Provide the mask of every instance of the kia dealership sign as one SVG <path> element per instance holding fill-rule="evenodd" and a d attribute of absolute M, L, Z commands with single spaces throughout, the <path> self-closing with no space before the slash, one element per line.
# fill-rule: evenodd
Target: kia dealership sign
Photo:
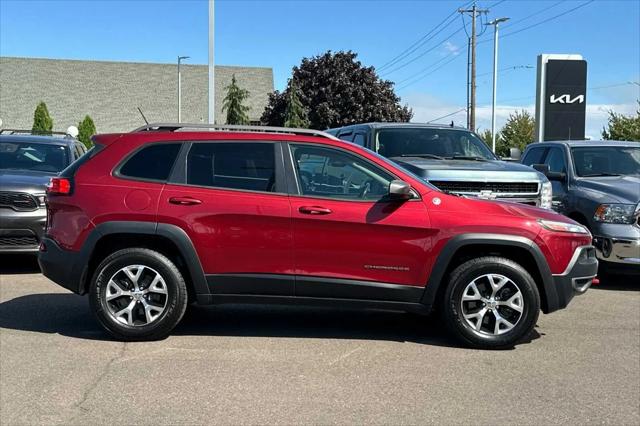
<path fill-rule="evenodd" d="M 538 56 L 537 73 L 536 119 L 536 141 L 561 140 L 579 140 L 585 138 L 586 94 L 587 64 L 580 55 L 556 55 L 544 54 Z"/>

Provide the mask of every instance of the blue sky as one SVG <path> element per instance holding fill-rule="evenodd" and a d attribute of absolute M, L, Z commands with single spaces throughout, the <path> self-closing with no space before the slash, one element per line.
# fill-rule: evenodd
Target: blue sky
<path fill-rule="evenodd" d="M 364 64 L 380 68 L 441 22 L 466 1 L 363 1 L 233 1 L 216 0 L 216 64 L 273 67 L 276 89 L 284 86 L 292 68 L 303 57 L 322 53 L 327 50 L 354 50 Z M 499 74 L 498 111 L 499 124 L 516 108 L 532 109 L 535 93 L 535 68 L 538 53 L 580 53 L 589 61 L 587 134 L 596 136 L 604 121 L 608 107 L 630 114 L 636 107 L 635 100 L 640 98 L 640 86 L 627 83 L 640 81 L 640 0 L 598 0 L 582 6 L 589 0 L 566 1 L 479 0 L 477 6 L 490 9 L 489 19 L 506 16 L 511 18 L 501 29 L 499 68 L 517 67 Z M 34 1 L 0 0 L 0 55 L 56 58 L 162 62 L 174 62 L 177 55 L 191 55 L 190 63 L 207 63 L 207 1 L 98 1 Z M 416 121 L 428 121 L 464 107 L 466 96 L 466 40 L 461 17 L 456 14 L 444 30 L 401 62 L 380 70 L 382 77 L 398 82 L 397 91 L 403 102 L 414 108 Z M 478 40 L 478 125 L 487 128 L 490 111 L 492 56 L 492 30 L 488 29 Z M 446 118 L 464 124 L 464 112 Z"/>

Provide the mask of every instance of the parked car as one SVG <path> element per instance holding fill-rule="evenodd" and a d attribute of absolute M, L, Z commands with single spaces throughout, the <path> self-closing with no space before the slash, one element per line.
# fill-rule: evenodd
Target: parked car
<path fill-rule="evenodd" d="M 49 136 L 38 136 L 22 134 L 11 134 L 16 131 L 1 131 L 0 136 L 0 253 L 36 253 L 44 230 L 46 216 L 45 201 L 45 189 L 51 178 L 86 152 L 83 144 L 72 138 Z"/>
<path fill-rule="evenodd" d="M 525 151 L 522 160 L 524 164 L 535 167 L 546 174 L 553 184 L 553 209 L 588 227 L 592 233 L 602 272 L 640 274 L 640 143 L 632 142 L 589 141 L 562 141 L 530 144 Z"/>
<path fill-rule="evenodd" d="M 554 212 L 530 206 L 465 198 L 442 192 L 402 167 L 368 150 L 319 131 L 291 129 L 220 127 L 209 125 L 148 125 L 130 133 L 95 136 L 95 149 L 51 181 L 47 201 L 49 210 L 46 234 L 40 247 L 39 262 L 45 276 L 77 294 L 89 294 L 90 304 L 102 326 L 118 340 L 161 339 L 179 323 L 189 300 L 202 304 L 257 303 L 345 306 L 425 313 L 439 309 L 453 333 L 469 345 L 486 348 L 511 346 L 532 331 L 540 310 L 548 313 L 566 307 L 574 295 L 586 292 L 596 274 L 597 262 L 588 229 Z"/>
<path fill-rule="evenodd" d="M 408 123 L 366 123 L 328 130 L 328 133 L 369 149 L 394 161 L 443 191 L 464 196 L 517 202 L 549 209 L 551 205 L 551 183 L 541 174 L 518 163 L 504 161 L 499 158 L 472 132 L 467 129 L 449 126 Z"/>

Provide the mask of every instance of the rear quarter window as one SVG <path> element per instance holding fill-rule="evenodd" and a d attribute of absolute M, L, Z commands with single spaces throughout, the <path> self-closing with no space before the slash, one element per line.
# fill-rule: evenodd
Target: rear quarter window
<path fill-rule="evenodd" d="M 143 180 L 164 181 L 168 179 L 180 149 L 181 143 L 160 143 L 145 147 L 138 151 L 125 161 L 116 173 L 118 176 Z"/>

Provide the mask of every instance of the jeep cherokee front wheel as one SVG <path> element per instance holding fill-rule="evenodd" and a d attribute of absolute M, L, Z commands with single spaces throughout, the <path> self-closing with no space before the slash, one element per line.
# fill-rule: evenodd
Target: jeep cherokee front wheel
<path fill-rule="evenodd" d="M 155 251 L 141 248 L 131 248 L 118 251 L 105 258 L 97 268 L 91 283 L 90 296 L 91 307 L 103 327 L 114 337 L 121 340 L 154 340 L 166 337 L 182 318 L 186 309 L 187 293 L 185 282 L 179 270 L 170 259 Z"/>
<path fill-rule="evenodd" d="M 458 338 L 472 347 L 492 349 L 510 347 L 531 333 L 539 315 L 540 299 L 536 285 L 532 277 L 521 265 L 508 259 L 497 257 L 483 257 L 467 261 L 455 269 L 451 275 L 444 299 L 445 305 L 443 310 L 444 318 L 448 326 Z"/>

